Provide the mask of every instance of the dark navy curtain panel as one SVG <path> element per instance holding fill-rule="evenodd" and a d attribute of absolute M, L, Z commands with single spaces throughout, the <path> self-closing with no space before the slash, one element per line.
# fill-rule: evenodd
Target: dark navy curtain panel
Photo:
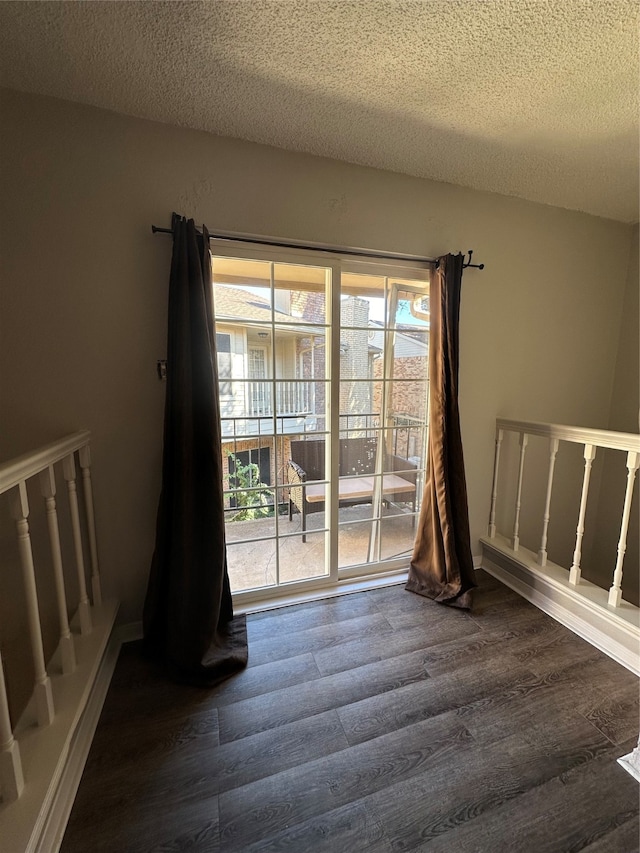
<path fill-rule="evenodd" d="M 143 616 L 145 645 L 150 653 L 164 663 L 174 679 L 210 687 L 246 666 L 248 656 L 245 617 L 234 617 L 227 566 L 222 475 L 221 432 L 209 242 L 205 227 L 199 235 L 193 221 L 172 215 L 173 250 L 169 288 L 168 337 L 162 483 L 157 519 L 156 539 Z"/>

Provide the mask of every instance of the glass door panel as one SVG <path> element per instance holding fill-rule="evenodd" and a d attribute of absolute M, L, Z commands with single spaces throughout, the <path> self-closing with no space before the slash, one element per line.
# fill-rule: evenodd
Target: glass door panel
<path fill-rule="evenodd" d="M 341 299 L 340 360 L 340 479 L 339 568 L 354 566 L 366 547 L 366 557 L 361 560 L 370 568 L 387 560 L 403 558 L 411 553 L 423 479 L 426 438 L 428 388 L 428 297 L 426 283 L 355 274 L 347 278 L 348 293 Z"/>
<path fill-rule="evenodd" d="M 351 575 L 400 565 L 411 552 L 423 481 L 428 391 L 428 286 L 422 269 L 397 279 L 361 262 L 344 271 L 342 259 L 323 264 L 294 260 L 294 254 L 265 250 L 263 258 L 218 256 L 213 259 L 214 302 L 222 427 L 224 492 L 229 574 L 233 593 L 337 584 L 339 568 Z"/>
<path fill-rule="evenodd" d="M 222 422 L 224 491 L 229 574 L 233 593 L 327 577 L 330 571 L 327 555 L 328 536 L 323 492 L 328 481 L 324 457 L 329 399 L 326 344 L 330 321 L 331 268 L 317 265 L 221 257 L 212 258 Z M 318 471 L 292 467 L 293 449 L 303 438 L 322 448 L 322 468 Z"/>
<path fill-rule="evenodd" d="M 358 507 L 342 508 L 340 512 L 341 519 L 338 530 L 338 549 L 339 567 L 342 569 L 367 564 L 369 544 L 371 540 L 373 528 L 371 520 L 357 520 L 357 516 L 371 516 L 371 504 Z"/>

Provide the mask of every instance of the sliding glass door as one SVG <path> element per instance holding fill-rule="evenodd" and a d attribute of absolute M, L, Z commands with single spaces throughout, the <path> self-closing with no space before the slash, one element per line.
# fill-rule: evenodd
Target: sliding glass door
<path fill-rule="evenodd" d="M 412 547 L 424 476 L 428 395 L 428 271 L 418 266 L 398 268 L 333 257 L 324 253 L 257 250 L 236 246 L 216 247 L 213 259 L 214 302 L 221 402 L 226 525 L 230 577 L 233 593 L 265 597 L 283 588 L 332 585 L 344 578 L 405 566 Z"/>
<path fill-rule="evenodd" d="M 365 565 L 368 570 L 392 560 L 405 560 L 411 553 L 424 476 L 428 395 L 428 298 L 426 282 L 397 276 L 343 271 L 341 277 L 340 439 L 343 456 L 339 478 L 343 481 L 365 469 L 367 478 L 371 480 L 371 492 L 361 504 L 350 505 L 345 499 L 338 519 L 339 563 L 342 576 L 359 575 Z M 363 445 L 370 458 L 364 461 L 357 458 Z"/>

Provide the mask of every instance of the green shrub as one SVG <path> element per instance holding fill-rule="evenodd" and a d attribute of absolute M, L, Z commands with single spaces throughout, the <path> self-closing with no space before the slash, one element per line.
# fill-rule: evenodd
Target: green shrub
<path fill-rule="evenodd" d="M 233 460 L 234 470 L 229 476 L 229 488 L 236 490 L 232 496 L 236 503 L 237 511 L 229 520 L 234 521 L 252 520 L 267 517 L 273 514 L 273 492 L 267 485 L 260 480 L 260 473 L 258 465 L 250 462 L 244 466 L 235 454 L 231 453 L 228 459 Z"/>

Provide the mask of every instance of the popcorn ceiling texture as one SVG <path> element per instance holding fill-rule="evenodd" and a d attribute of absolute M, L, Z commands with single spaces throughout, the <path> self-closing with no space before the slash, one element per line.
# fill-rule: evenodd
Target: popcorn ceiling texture
<path fill-rule="evenodd" d="M 140 117 L 475 188 L 497 192 L 626 221 L 638 220 L 638 0 L 424 0 L 420 2 L 265 0 L 211 0 L 207 2 L 0 2 L 0 82 L 5 86 L 85 103 Z"/>

